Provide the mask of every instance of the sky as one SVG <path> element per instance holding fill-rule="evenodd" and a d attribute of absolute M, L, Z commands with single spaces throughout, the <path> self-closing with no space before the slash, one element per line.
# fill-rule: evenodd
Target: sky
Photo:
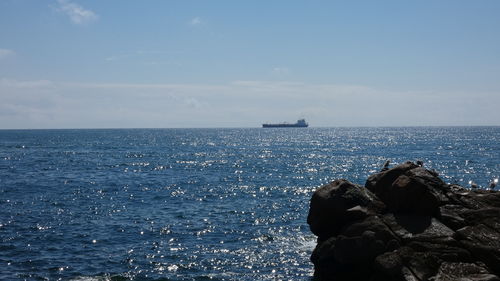
<path fill-rule="evenodd" d="M 312 127 L 367 126 L 445 126 L 500 125 L 500 0 L 362 0 L 342 1 L 254 0 L 250 1 L 98 0 L 0 0 L 0 129 L 83 128 L 155 128 L 258 127 L 263 123 L 289 121 L 305 118 Z"/>

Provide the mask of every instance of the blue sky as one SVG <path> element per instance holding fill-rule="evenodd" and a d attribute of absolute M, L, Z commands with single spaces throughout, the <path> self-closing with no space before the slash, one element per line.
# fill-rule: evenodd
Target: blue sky
<path fill-rule="evenodd" d="M 314 126 L 402 126 L 443 125 L 500 125 L 500 0 L 405 1 L 219 1 L 31 0 L 0 0 L 0 128 L 111 128 L 136 127 L 257 127 L 264 122 L 293 121 L 303 116 Z"/>

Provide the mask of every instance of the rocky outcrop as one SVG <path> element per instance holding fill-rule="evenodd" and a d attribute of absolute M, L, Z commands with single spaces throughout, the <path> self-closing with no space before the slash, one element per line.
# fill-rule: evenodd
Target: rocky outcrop
<path fill-rule="evenodd" d="M 312 232 L 319 238 L 311 257 L 315 270 L 315 280 L 370 280 L 374 281 L 407 280 L 468 280 L 485 281 L 500 280 L 500 192 L 484 190 L 469 190 L 459 186 L 447 184 L 440 179 L 436 172 L 428 170 L 412 162 L 408 162 L 390 169 L 386 169 L 369 177 L 364 187 L 345 180 L 337 180 L 321 187 L 312 195 L 307 221 Z"/>

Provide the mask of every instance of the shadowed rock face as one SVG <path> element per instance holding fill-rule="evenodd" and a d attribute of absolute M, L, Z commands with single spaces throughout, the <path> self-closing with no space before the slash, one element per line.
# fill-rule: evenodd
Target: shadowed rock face
<path fill-rule="evenodd" d="M 337 180 L 318 189 L 312 196 L 307 221 L 313 233 L 318 236 L 318 243 L 311 256 L 315 269 L 315 280 L 385 280 L 500 280 L 500 193 L 495 191 L 475 190 L 468 190 L 459 186 L 446 184 L 435 173 L 411 162 L 407 162 L 369 177 L 364 187 L 351 183 L 346 180 Z"/>

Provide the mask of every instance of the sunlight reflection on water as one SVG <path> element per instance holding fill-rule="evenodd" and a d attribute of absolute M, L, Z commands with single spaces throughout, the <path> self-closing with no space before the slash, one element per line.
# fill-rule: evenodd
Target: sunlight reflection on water
<path fill-rule="evenodd" d="M 426 166 L 439 172 L 445 181 L 466 186 L 473 182 L 483 187 L 499 176 L 500 142 L 500 128 L 496 127 L 448 128 L 323 128 L 290 129 L 190 129 L 144 130 L 68 130 L 0 131 L 0 168 L 1 172 L 0 203 L 3 211 L 0 215 L 0 262 L 3 268 L 0 279 L 58 279 L 91 280 L 123 277 L 138 280 L 153 280 L 164 278 L 173 280 L 310 280 L 313 268 L 308 259 L 317 239 L 309 232 L 306 220 L 310 196 L 318 186 L 338 178 L 345 178 L 362 185 L 369 174 L 379 170 L 386 160 L 397 163 L 409 160 L 423 160 Z"/>

